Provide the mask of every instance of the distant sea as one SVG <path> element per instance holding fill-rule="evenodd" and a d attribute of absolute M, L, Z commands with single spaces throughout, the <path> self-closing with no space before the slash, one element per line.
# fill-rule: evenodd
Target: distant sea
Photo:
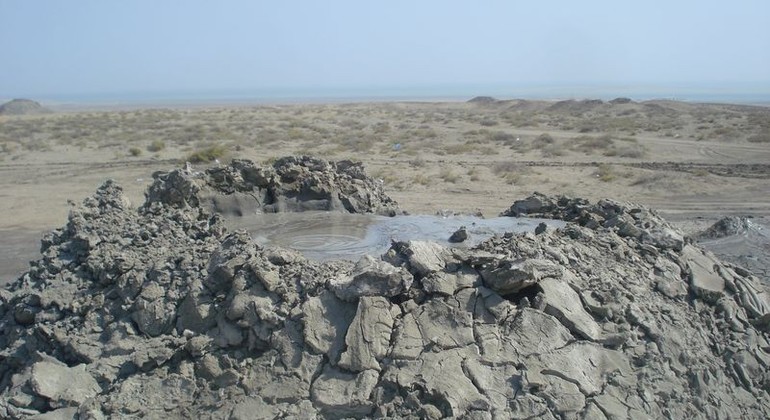
<path fill-rule="evenodd" d="M 420 86 L 317 88 L 279 88 L 208 90 L 191 90 L 73 94 L 24 95 L 18 96 L 36 100 L 48 106 L 59 109 L 170 107 L 185 107 L 270 104 L 326 103 L 437 101 L 465 101 L 477 96 L 489 96 L 499 99 L 537 99 L 541 100 L 594 99 L 609 100 L 618 97 L 627 97 L 637 101 L 659 99 L 683 101 L 765 105 L 770 107 L 770 83 L 762 85 L 736 84 L 720 86 L 683 84 L 662 86 L 642 85 L 588 85 L 584 84 L 562 85 L 530 84 L 526 85 L 482 84 Z"/>

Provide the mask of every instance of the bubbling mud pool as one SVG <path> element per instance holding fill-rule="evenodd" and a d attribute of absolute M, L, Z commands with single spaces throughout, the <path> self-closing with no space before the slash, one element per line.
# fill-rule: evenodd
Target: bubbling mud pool
<path fill-rule="evenodd" d="M 506 217 L 484 218 L 473 216 L 449 216 L 415 215 L 389 217 L 369 215 L 325 212 L 259 214 L 228 218 L 226 223 L 230 229 L 246 229 L 257 243 L 266 246 L 281 246 L 299 251 L 309 259 L 324 261 L 339 259 L 356 260 L 365 255 L 381 255 L 387 251 L 392 241 L 427 240 L 454 247 L 471 247 L 499 233 L 533 231 L 542 221 L 551 228 L 564 227 L 565 221 Z M 470 237 L 462 243 L 449 243 L 448 238 L 464 225 Z"/>

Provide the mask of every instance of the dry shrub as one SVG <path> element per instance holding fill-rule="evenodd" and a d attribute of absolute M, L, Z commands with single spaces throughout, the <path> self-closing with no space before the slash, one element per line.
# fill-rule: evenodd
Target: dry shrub
<path fill-rule="evenodd" d="M 747 138 L 748 141 L 754 143 L 770 143 L 770 132 L 765 132 L 757 134 L 751 136 Z"/>
<path fill-rule="evenodd" d="M 497 175 L 503 175 L 507 173 L 520 172 L 525 171 L 525 167 L 515 162 L 506 161 L 508 162 L 498 162 L 492 166 L 492 172 Z"/>
<path fill-rule="evenodd" d="M 474 145 L 466 143 L 461 144 L 457 144 L 451 145 L 445 147 L 445 152 L 450 155 L 467 154 L 471 153 L 476 147 Z"/>
<path fill-rule="evenodd" d="M 432 183 L 432 179 L 429 177 L 423 174 L 417 174 L 412 178 L 412 182 L 415 184 L 426 186 L 430 185 Z"/>
<path fill-rule="evenodd" d="M 546 158 L 557 157 L 563 156 L 566 153 L 563 147 L 555 144 L 551 144 L 541 148 L 541 155 Z"/>
<path fill-rule="evenodd" d="M 162 150 L 166 147 L 165 143 L 161 140 L 154 140 L 147 146 L 147 150 L 150 152 L 158 152 Z"/>
<path fill-rule="evenodd" d="M 548 133 L 544 133 L 540 135 L 531 143 L 535 147 L 542 147 L 553 144 L 555 143 L 555 139 L 549 134 Z"/>
<path fill-rule="evenodd" d="M 572 149 L 578 151 L 588 154 L 593 154 L 599 151 L 605 151 L 613 147 L 614 143 L 612 137 L 608 135 L 598 137 L 584 136 L 580 136 L 574 139 L 573 142 Z"/>
<path fill-rule="evenodd" d="M 515 142 L 517 137 L 510 133 L 503 131 L 495 131 L 497 132 L 492 132 L 488 134 L 488 139 L 493 141 L 505 143 L 503 144 L 507 145 L 511 145 Z"/>
<path fill-rule="evenodd" d="M 425 166 L 427 162 L 421 157 L 416 158 L 409 161 L 410 166 L 420 168 Z"/>
<path fill-rule="evenodd" d="M 460 176 L 450 169 L 448 168 L 442 168 L 439 174 L 439 177 L 446 182 L 452 183 L 456 183 L 460 178 Z"/>
<path fill-rule="evenodd" d="M 195 151 L 187 156 L 186 160 L 192 163 L 202 163 L 211 162 L 222 157 L 226 154 L 227 150 L 223 145 L 217 144 L 201 149 Z"/>
<path fill-rule="evenodd" d="M 610 182 L 616 179 L 617 175 L 614 170 L 614 169 L 611 165 L 603 164 L 599 164 L 595 173 L 595 174 L 599 179 L 600 181 L 605 182 Z"/>
<path fill-rule="evenodd" d="M 611 149 L 613 155 L 607 154 L 611 151 L 605 152 L 605 156 L 615 156 L 629 158 L 641 158 L 645 156 L 646 150 L 642 145 L 637 145 L 633 146 L 620 147 L 615 149 Z"/>
<path fill-rule="evenodd" d="M 635 179 L 630 185 L 633 186 L 640 186 L 653 184 L 665 179 L 667 175 L 659 173 L 648 174 L 642 175 Z"/>

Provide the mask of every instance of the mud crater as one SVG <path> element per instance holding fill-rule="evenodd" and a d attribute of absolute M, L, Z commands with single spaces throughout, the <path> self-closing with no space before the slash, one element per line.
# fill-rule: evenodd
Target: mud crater
<path fill-rule="evenodd" d="M 423 240 L 435 242 L 447 247 L 470 248 L 495 235 L 501 235 L 508 232 L 516 233 L 533 232 L 540 223 L 545 223 L 551 230 L 565 226 L 564 221 L 529 218 L 501 217 L 488 218 L 466 215 L 443 216 L 439 215 L 401 215 L 392 217 L 364 214 L 313 211 L 300 213 L 271 213 L 225 218 L 229 230 L 245 229 L 258 244 L 269 247 L 278 246 L 297 250 L 307 258 L 318 261 L 341 259 L 354 261 L 365 255 L 379 256 L 387 251 L 393 241 Z M 459 243 L 449 242 L 450 236 L 460 228 L 465 228 L 469 235 L 468 239 Z"/>

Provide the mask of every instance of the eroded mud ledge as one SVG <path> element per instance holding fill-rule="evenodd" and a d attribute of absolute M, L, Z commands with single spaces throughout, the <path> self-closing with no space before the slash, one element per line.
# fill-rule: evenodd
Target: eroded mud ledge
<path fill-rule="evenodd" d="M 767 417 L 770 413 L 770 306 L 766 289 L 747 271 L 723 262 L 689 242 L 651 210 L 633 204 L 535 195 L 514 203 L 505 215 L 549 217 L 573 222 L 562 229 L 496 237 L 470 250 L 448 249 L 428 241 L 396 242 L 381 259 L 365 257 L 358 262 L 313 263 L 292 250 L 259 247 L 243 232 L 227 232 L 217 212 L 323 210 L 396 214 L 400 209 L 355 163 L 332 163 L 310 158 L 286 158 L 265 169 L 245 160 L 199 173 L 187 169 L 156 174 L 145 203 L 137 210 L 126 201 L 119 186 L 109 181 L 70 215 L 67 225 L 43 238 L 43 258 L 7 290 L 0 291 L 0 417 L 19 418 L 49 412 L 60 418 L 152 417 L 157 418 L 351 417 L 588 418 L 662 417 L 683 418 Z"/>

